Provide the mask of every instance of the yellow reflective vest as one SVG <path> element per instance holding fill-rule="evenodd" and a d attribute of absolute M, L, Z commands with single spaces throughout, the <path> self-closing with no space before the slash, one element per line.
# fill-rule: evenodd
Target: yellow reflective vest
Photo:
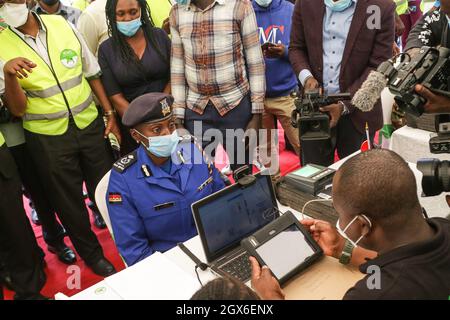
<path fill-rule="evenodd" d="M 4 145 L 3 144 L 5 143 L 5 140 L 3 135 L 0 131 L 0 147 Z"/>
<path fill-rule="evenodd" d="M 82 11 L 83 11 L 88 7 L 91 2 L 90 0 L 76 0 L 72 3 L 72 7 L 76 8 Z"/>
<path fill-rule="evenodd" d="M 1 45 L 0 58 L 5 62 L 18 57 L 24 57 L 38 65 L 28 74 L 28 78 L 18 80 L 27 97 L 27 105 L 23 119 L 23 125 L 26 130 L 39 134 L 50 135 L 61 135 L 67 131 L 69 121 L 69 117 L 73 117 L 75 124 L 79 129 L 83 129 L 95 120 L 98 115 L 91 89 L 83 74 L 81 45 L 72 28 L 63 17 L 56 15 L 42 15 L 40 17 L 47 34 L 47 48 L 50 61 L 49 65 L 21 38 L 9 28 L 0 32 L 0 41 Z"/>
<path fill-rule="evenodd" d="M 396 5 L 396 10 L 398 15 L 400 15 L 408 13 L 408 0 L 394 0 L 394 1 Z"/>

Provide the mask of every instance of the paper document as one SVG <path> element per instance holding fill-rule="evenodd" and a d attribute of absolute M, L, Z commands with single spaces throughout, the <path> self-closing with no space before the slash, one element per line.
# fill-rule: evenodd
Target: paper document
<path fill-rule="evenodd" d="M 342 299 L 346 292 L 365 276 L 358 269 L 340 264 L 338 260 L 331 257 L 325 256 L 319 261 L 291 280 L 283 288 L 287 300 L 338 300 Z"/>
<path fill-rule="evenodd" d="M 125 300 L 188 300 L 201 287 L 197 279 L 183 270 L 162 254 L 158 252 L 140 262 L 116 274 L 105 279 L 108 285 Z"/>
<path fill-rule="evenodd" d="M 123 300 L 121 296 L 118 295 L 104 280 L 74 295 L 67 299 L 74 300 Z M 60 300 L 63 300 L 63 296 L 59 295 L 58 297 L 56 296 L 54 297 Z"/>

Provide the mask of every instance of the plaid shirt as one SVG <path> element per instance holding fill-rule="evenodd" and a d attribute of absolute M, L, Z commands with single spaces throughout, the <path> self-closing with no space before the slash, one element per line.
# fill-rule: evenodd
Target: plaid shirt
<path fill-rule="evenodd" d="M 73 7 L 67 6 L 62 3 L 60 3 L 58 10 L 53 14 L 58 15 L 59 15 L 63 17 L 75 26 L 76 26 L 78 20 L 82 13 L 79 9 Z M 37 3 L 33 10 L 40 15 L 45 14 L 49 14 L 48 12 Z"/>
<path fill-rule="evenodd" d="M 188 6 L 174 5 L 170 15 L 172 42 L 171 77 L 172 93 L 175 99 L 174 106 L 174 113 L 177 118 L 184 119 L 185 107 L 202 114 L 209 100 L 213 103 L 220 115 L 224 115 L 238 105 L 250 89 L 253 114 L 262 113 L 264 109 L 265 83 L 265 74 L 264 61 L 258 35 L 258 28 L 251 1 L 245 0 L 215 0 L 215 2 L 202 11 L 193 4 Z"/>

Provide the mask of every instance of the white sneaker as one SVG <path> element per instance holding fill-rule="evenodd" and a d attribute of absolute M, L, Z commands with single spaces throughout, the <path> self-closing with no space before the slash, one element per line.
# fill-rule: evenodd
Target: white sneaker
<path fill-rule="evenodd" d="M 229 165 L 225 166 L 221 171 L 221 172 L 223 175 L 227 175 L 228 176 L 233 174 L 233 171 L 231 170 L 231 166 Z"/>

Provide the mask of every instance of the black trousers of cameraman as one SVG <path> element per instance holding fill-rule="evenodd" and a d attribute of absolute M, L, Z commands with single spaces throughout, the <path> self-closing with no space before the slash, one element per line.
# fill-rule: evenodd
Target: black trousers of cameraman
<path fill-rule="evenodd" d="M 303 164 L 312 163 L 328 166 L 334 163 L 336 149 L 340 160 L 350 155 L 359 150 L 363 142 L 367 139 L 366 134 L 358 131 L 355 127 L 349 116 L 342 116 L 340 119 L 336 127 L 331 129 L 331 141 L 330 139 L 322 141 L 305 141 L 301 140 L 301 148 L 302 158 L 305 160 Z M 370 136 L 371 143 L 373 143 L 374 137 L 374 132 Z"/>
<path fill-rule="evenodd" d="M 367 138 L 365 133 L 362 133 L 357 130 L 349 116 L 344 116 L 340 118 L 340 119 L 336 127 L 332 129 L 332 149 L 329 151 L 332 155 L 332 160 L 330 166 L 334 161 L 334 155 L 336 149 L 340 159 L 344 158 L 359 150 L 360 150 L 362 144 Z M 373 146 L 374 136 L 374 132 L 370 136 L 371 143 Z"/>
<path fill-rule="evenodd" d="M 43 270 L 42 253 L 36 241 L 35 236 L 27 216 L 23 207 L 22 194 L 22 185 L 16 165 L 5 143 L 0 149 L 0 251 L 6 267 L 10 272 L 17 298 L 26 299 L 31 299 L 37 296 L 44 285 L 46 280 L 46 276 Z"/>

